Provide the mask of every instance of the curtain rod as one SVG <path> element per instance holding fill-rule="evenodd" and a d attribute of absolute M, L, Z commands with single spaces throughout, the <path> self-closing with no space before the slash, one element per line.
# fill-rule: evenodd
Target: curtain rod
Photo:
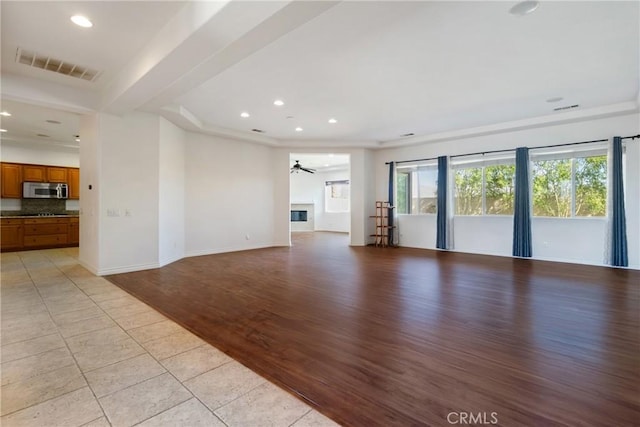
<path fill-rule="evenodd" d="M 395 161 L 396 164 L 413 162 L 426 161 L 436 160 L 439 158 L 437 157 L 433 157 L 431 158 L 415 159 L 411 160 L 397 161 Z M 392 162 L 385 162 L 386 165 L 390 164 Z"/>
<path fill-rule="evenodd" d="M 601 140 L 596 140 L 568 143 L 549 145 L 536 147 L 532 147 L 529 149 L 540 149 L 556 147 L 577 145 L 591 143 L 604 142 L 608 142 L 610 139 L 599 139 Z M 489 154 L 514 151 L 517 149 L 515 147 L 510 149 L 492 150 L 488 151 L 471 153 L 465 154 L 454 155 L 450 156 L 451 158 L 458 157 L 463 157 L 468 156 Z M 432 158 L 398 161 L 394 162 L 397 164 L 422 161 L 437 160 L 437 156 Z M 640 134 L 636 135 L 623 137 L 620 139 L 629 139 L 633 140 L 637 138 L 640 139 Z M 385 162 L 386 165 L 390 164 L 390 162 Z"/>

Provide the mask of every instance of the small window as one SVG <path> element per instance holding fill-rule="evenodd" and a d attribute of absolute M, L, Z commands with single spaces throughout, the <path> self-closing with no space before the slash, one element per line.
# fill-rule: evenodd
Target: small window
<path fill-rule="evenodd" d="M 589 155 L 585 154 L 563 155 L 559 153 L 555 159 L 550 154 L 532 162 L 533 190 L 533 216 L 560 217 L 606 217 L 607 185 L 607 154 Z"/>
<path fill-rule="evenodd" d="M 342 180 L 338 181 L 325 181 L 325 212 L 330 213 L 349 212 L 350 187 L 349 180 Z"/>
<path fill-rule="evenodd" d="M 396 188 L 397 194 L 396 201 L 398 214 L 435 214 L 437 211 L 437 166 L 431 165 L 418 166 L 417 165 L 398 167 L 396 174 Z"/>
<path fill-rule="evenodd" d="M 479 160 L 466 160 L 453 166 L 455 183 L 454 203 L 455 207 L 455 215 L 514 215 L 515 166 L 513 157 L 501 157 L 499 158 L 490 158 Z"/>
<path fill-rule="evenodd" d="M 483 178 L 482 180 L 483 171 L 482 167 L 475 167 L 455 170 L 455 215 L 482 215 L 483 185 Z"/>

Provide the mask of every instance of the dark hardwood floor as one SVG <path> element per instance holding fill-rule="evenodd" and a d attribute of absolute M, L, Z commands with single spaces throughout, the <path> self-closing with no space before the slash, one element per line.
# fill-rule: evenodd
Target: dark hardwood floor
<path fill-rule="evenodd" d="M 328 233 L 294 234 L 294 246 L 188 258 L 159 269 L 111 276 L 107 278 L 246 365 L 314 406 L 339 423 L 351 426 L 446 425 L 449 412 L 484 413 L 487 423 L 494 412 L 500 426 L 541 426 L 560 425 L 619 426 L 640 424 L 640 271 L 402 248 L 347 247 L 347 236 Z"/>

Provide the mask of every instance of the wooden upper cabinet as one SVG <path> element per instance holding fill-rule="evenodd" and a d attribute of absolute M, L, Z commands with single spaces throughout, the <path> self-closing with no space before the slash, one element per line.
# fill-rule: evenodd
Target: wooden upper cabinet
<path fill-rule="evenodd" d="M 45 166 L 31 165 L 22 165 L 22 177 L 23 181 L 32 182 L 45 182 L 47 179 L 47 169 Z"/>
<path fill-rule="evenodd" d="M 80 196 L 80 172 L 78 168 L 68 168 L 68 177 L 69 195 L 69 199 L 79 200 Z"/>
<path fill-rule="evenodd" d="M 2 182 L 1 187 L 1 198 L 22 198 L 22 167 L 20 164 L 2 163 L 1 166 L 1 178 Z"/>
<path fill-rule="evenodd" d="M 47 167 L 47 182 L 58 183 L 68 183 L 68 169 L 64 167 Z"/>

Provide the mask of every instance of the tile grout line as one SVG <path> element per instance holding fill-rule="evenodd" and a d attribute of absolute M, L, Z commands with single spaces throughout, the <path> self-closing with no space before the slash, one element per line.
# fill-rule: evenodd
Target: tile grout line
<path fill-rule="evenodd" d="M 69 347 L 67 342 L 60 332 L 58 326 L 54 321 L 48 306 L 45 304 L 46 309 L 54 325 L 60 334 L 64 342 L 66 347 L 74 361 L 78 370 L 82 376 L 86 384 L 86 386 L 91 392 L 103 415 L 109 422 L 111 424 L 108 417 L 94 391 L 90 386 L 85 374 L 80 367 L 75 356 Z M 64 272 L 57 267 L 45 253 L 45 256 L 55 267 L 59 271 L 66 277 L 69 278 Z M 44 303 L 44 300 L 41 295 L 34 281 L 33 285 L 36 289 L 36 291 Z M 32 278 L 31 274 L 28 270 L 25 264 L 25 269 L 27 269 L 27 273 L 31 279 Z M 22 261 L 22 256 L 20 258 L 24 266 L 24 261 Z M 74 281 L 74 286 L 78 287 L 77 286 Z M 73 391 L 80 390 L 78 389 Z"/>
<path fill-rule="evenodd" d="M 314 409 L 310 407 L 309 411 L 305 412 L 303 415 L 298 418 L 287 427 L 292 427 L 299 421 L 313 411 Z"/>
<path fill-rule="evenodd" d="M 202 402 L 200 400 L 190 389 L 179 380 L 162 364 L 160 360 L 159 360 L 154 356 L 139 342 L 132 336 L 129 334 L 128 330 L 126 330 L 120 326 L 114 318 L 102 308 L 103 307 L 98 306 L 112 321 L 116 322 L 117 326 L 121 329 L 122 329 L 125 334 L 144 350 L 146 354 L 147 354 L 154 360 L 166 371 L 162 373 L 153 377 L 145 379 L 145 380 L 132 385 L 130 385 L 124 388 L 113 392 L 107 395 L 101 397 L 106 397 L 106 396 L 114 394 L 114 393 L 122 391 L 132 387 L 143 383 L 154 378 L 156 378 L 167 373 L 177 381 L 177 383 L 181 385 L 191 396 L 190 398 L 178 403 L 177 404 L 172 406 L 164 411 L 161 412 L 143 420 L 138 423 L 139 424 L 146 421 L 147 420 L 156 416 L 163 412 L 167 411 L 174 408 L 187 401 L 193 398 L 197 399 L 206 409 L 210 411 L 215 418 L 219 419 L 213 411 L 212 411 Z M 100 403 L 99 399 L 95 394 L 93 390 L 90 386 L 88 380 L 87 383 L 99 404 L 106 418 L 110 423 L 111 424 L 110 420 L 106 414 Z M 148 306 L 147 304 L 142 301 L 141 301 L 134 296 L 132 296 L 132 297 Z M 129 360 L 142 355 L 138 355 L 124 360 Z M 104 366 L 111 366 L 115 364 L 122 362 L 120 361 L 109 365 Z M 176 355 L 184 353 L 187 351 L 193 350 L 191 349 L 190 349 L 183 352 L 176 354 Z M 149 306 L 153 311 L 157 312 L 156 310 Z M 74 284 L 77 287 L 76 283 L 71 279 Z M 203 342 L 205 343 L 200 346 L 202 346 L 209 343 Z M 228 425 L 221 420 L 220 420 L 223 424 Z M 95 370 L 103 368 L 103 367 L 99 368 L 93 369 Z M 63 273 L 67 277 L 65 273 L 63 271 Z M 193 347 L 196 348 L 201 347 L 199 346 L 197 347 Z M 78 287 L 81 291 L 83 290 Z M 96 305 L 98 305 L 97 302 Z M 87 296 L 90 298 L 88 295 Z M 166 319 L 169 320 L 171 319 Z M 160 322 L 155 322 L 158 323 Z M 154 324 L 156 323 L 151 323 Z M 144 325 L 147 326 L 149 325 Z M 134 329 L 136 328 L 131 328 Z M 169 356 L 172 357 L 174 356 Z M 83 375 L 84 377 L 84 372 Z M 85 379 L 86 381 L 86 376 Z"/>
<path fill-rule="evenodd" d="M 57 331 L 50 334 L 43 335 L 36 337 L 14 342 L 7 344 L 2 345 L 0 348 L 3 347 L 7 347 L 12 345 L 17 344 L 23 343 L 28 341 L 46 337 L 54 335 L 59 335 L 62 339 L 62 337 L 58 331 Z M 37 355 L 53 350 L 60 348 L 64 347 L 63 346 L 59 346 L 61 347 L 58 347 L 47 350 L 27 356 L 21 357 L 20 358 L 11 360 L 11 361 L 3 362 L 1 363 L 6 363 L 11 362 L 16 360 L 20 360 L 25 358 Z"/>
<path fill-rule="evenodd" d="M 188 401 L 192 398 L 196 399 L 204 407 L 217 419 L 224 425 L 228 426 L 215 412 L 215 411 L 224 407 L 247 395 L 249 393 L 265 384 L 271 383 L 264 377 L 260 376 L 264 381 L 260 384 L 250 389 L 236 398 L 213 410 L 208 407 L 198 396 L 194 394 L 184 382 L 179 380 L 172 372 L 168 370 L 162 362 L 173 357 L 180 355 L 199 348 L 210 347 L 219 351 L 216 347 L 205 341 L 200 345 L 162 359 L 158 359 L 153 355 L 137 340 L 129 334 L 129 330 L 126 330 L 108 313 L 81 288 L 77 284 L 74 279 L 70 277 L 63 271 L 60 268 L 46 253 L 45 256 L 50 264 L 54 264 L 52 265 L 79 290 L 95 304 L 101 312 L 114 322 L 116 327 L 120 329 L 131 339 L 143 349 L 144 353 L 107 365 L 87 371 L 87 373 L 114 365 L 118 363 L 138 357 L 147 354 L 161 366 L 165 371 L 165 372 L 126 387 L 115 391 L 101 397 L 102 398 L 106 397 L 134 386 L 158 377 L 167 373 L 177 381 L 191 396 L 191 397 L 172 406 L 154 415 L 143 420 L 136 424 L 137 425 L 168 411 Z M 85 373 L 79 366 L 75 357 L 68 346 L 67 342 L 67 338 L 72 338 L 87 333 L 92 333 L 98 331 L 91 331 L 85 332 L 68 337 L 63 337 L 55 321 L 54 321 L 48 306 L 44 303 L 44 299 L 39 289 L 33 280 L 31 274 L 26 266 L 22 257 L 18 256 L 18 258 L 22 264 L 31 281 L 31 284 L 35 289 L 45 307 L 50 319 L 54 324 L 59 335 L 63 340 L 67 349 L 71 355 L 76 365 L 82 374 L 89 389 L 98 403 L 107 422 L 111 423 L 98 398 L 87 379 Z M 153 325 L 154 324 L 169 320 L 177 324 L 177 323 L 156 310 L 136 297 L 130 294 L 128 294 L 138 301 L 148 306 L 152 311 L 162 315 L 165 319 L 145 325 L 129 329 L 131 330 Z M 245 368 L 249 369 L 233 358 L 229 358 L 230 360 L 209 370 L 189 378 L 185 379 L 185 382 L 215 370 L 234 361 L 238 363 Z M 292 423 L 291 426 L 299 421 L 299 420 L 313 411 L 312 407 L 305 403 L 309 409 Z M 191 333 L 192 332 L 178 324 L 183 329 L 187 332 Z M 166 335 L 168 336 L 157 338 L 158 339 L 162 339 L 175 334 Z M 132 314 L 134 315 L 124 317 L 133 317 L 139 314 Z M 71 393 L 78 390 L 74 390 L 61 396 Z M 36 405 L 32 405 L 22 409 L 26 409 Z M 72 310 L 71 312 L 80 311 L 78 310 Z M 111 284 L 117 288 L 120 288 L 113 284 Z M 68 257 L 74 259 L 74 257 L 70 256 Z M 102 328 L 101 331 L 108 328 Z M 148 341 L 149 342 L 154 341 L 155 339 Z M 176 334 L 181 332 L 176 332 Z M 47 401 L 52 399 L 47 399 Z M 100 419 L 101 417 L 95 419 Z"/>
<path fill-rule="evenodd" d="M 66 345 L 66 342 L 60 333 L 52 318 L 50 313 L 37 287 L 33 281 L 31 274 L 28 268 L 25 264 L 21 256 L 17 254 L 17 257 L 22 265 L 25 272 L 29 277 L 30 284 L 33 286 L 41 301 L 55 326 L 57 331 L 56 333 L 49 334 L 33 338 L 35 339 L 56 334 L 59 335 L 65 344 L 64 348 L 67 348 L 77 367 L 80 372 L 82 372 L 79 367 L 75 358 L 71 352 Z M 52 400 L 72 393 L 80 390 L 85 387 L 92 391 L 87 382 L 85 386 L 79 388 L 62 394 L 58 396 L 53 397 L 17 410 L 6 414 L 2 415 L 3 418 L 21 411 L 25 410 Z M 55 349 L 62 348 L 64 347 L 58 347 Z M 19 341 L 22 342 L 29 340 Z M 46 352 L 42 352 L 41 354 Z"/>

